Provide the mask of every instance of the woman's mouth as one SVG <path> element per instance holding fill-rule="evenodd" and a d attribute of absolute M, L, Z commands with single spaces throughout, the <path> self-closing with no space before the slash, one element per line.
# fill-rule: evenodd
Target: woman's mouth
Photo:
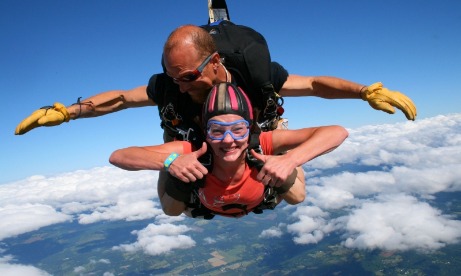
<path fill-rule="evenodd" d="M 230 154 L 234 152 L 239 148 L 237 147 L 228 147 L 226 148 L 221 148 L 221 151 L 225 153 L 226 154 Z"/>

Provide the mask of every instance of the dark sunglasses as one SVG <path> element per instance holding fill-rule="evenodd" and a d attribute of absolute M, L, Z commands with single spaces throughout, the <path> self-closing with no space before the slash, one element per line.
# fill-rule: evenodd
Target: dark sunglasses
<path fill-rule="evenodd" d="M 202 72 L 207 64 L 209 63 L 212 57 L 216 52 L 215 52 L 211 54 L 193 71 L 192 72 L 178 78 L 174 78 L 172 79 L 176 82 L 191 82 L 196 80 L 201 76 Z"/>

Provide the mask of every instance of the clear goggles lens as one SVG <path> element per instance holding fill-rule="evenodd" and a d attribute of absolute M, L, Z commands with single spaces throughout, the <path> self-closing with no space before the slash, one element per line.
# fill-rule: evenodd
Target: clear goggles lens
<path fill-rule="evenodd" d="M 248 136 L 249 132 L 249 123 L 245 120 L 239 120 L 232 122 L 222 122 L 218 121 L 210 120 L 207 125 L 207 134 L 210 139 L 215 140 L 223 140 L 228 133 L 234 140 L 239 140 L 243 139 Z"/>

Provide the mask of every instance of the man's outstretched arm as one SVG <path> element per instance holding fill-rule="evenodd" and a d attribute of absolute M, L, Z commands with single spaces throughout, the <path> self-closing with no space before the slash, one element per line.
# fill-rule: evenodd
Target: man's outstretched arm
<path fill-rule="evenodd" d="M 395 108 L 400 109 L 405 115 L 408 120 L 415 120 L 417 113 L 416 107 L 410 98 L 403 94 L 397 91 L 392 91 L 385 88 L 379 82 L 368 86 L 360 84 L 334 77 L 323 76 L 313 77 L 308 77 L 296 75 L 289 75 L 280 92 L 281 96 L 289 97 L 304 96 L 315 96 L 330 99 L 362 99 L 368 102 L 372 108 L 386 112 L 390 114 L 395 113 Z"/>
<path fill-rule="evenodd" d="M 130 90 L 114 90 L 101 93 L 82 100 L 78 99 L 76 103 L 66 107 L 62 104 L 57 102 L 52 106 L 42 107 L 34 112 L 20 123 L 16 126 L 15 135 L 21 135 L 37 127 L 46 126 L 55 126 L 73 119 L 95 117 L 119 111 L 128 108 L 148 106 L 152 106 L 156 105 L 148 96 L 146 92 L 146 86 L 141 86 Z"/>

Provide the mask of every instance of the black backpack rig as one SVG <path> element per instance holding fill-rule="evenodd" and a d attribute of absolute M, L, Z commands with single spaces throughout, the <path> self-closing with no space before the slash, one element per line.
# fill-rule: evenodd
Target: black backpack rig
<path fill-rule="evenodd" d="M 216 44 L 218 52 L 222 59 L 222 62 L 235 79 L 238 84 L 249 96 L 254 108 L 259 111 L 256 117 L 256 122 L 263 132 L 275 129 L 280 118 L 283 113 L 283 99 L 275 90 L 271 80 L 271 59 L 269 49 L 266 41 L 262 34 L 249 27 L 241 25 L 237 25 L 229 21 L 224 20 L 202 26 L 201 27 L 209 32 Z"/>

